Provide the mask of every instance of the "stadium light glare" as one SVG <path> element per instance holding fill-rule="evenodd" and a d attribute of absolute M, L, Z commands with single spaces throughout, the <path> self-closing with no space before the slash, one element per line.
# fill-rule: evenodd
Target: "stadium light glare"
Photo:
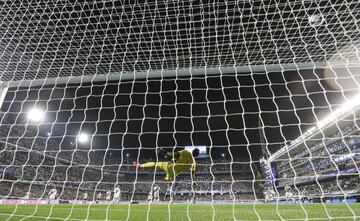
<path fill-rule="evenodd" d="M 38 108 L 34 108 L 32 109 L 27 113 L 27 117 L 30 121 L 38 123 L 42 121 L 44 117 L 45 114 L 44 111 Z"/>
<path fill-rule="evenodd" d="M 360 94 L 359 92 L 356 96 L 349 100 L 340 107 L 340 108 L 333 112 L 322 120 L 317 123 L 317 127 L 320 129 L 322 128 L 329 123 L 336 121 L 343 116 L 343 115 L 352 110 L 356 107 L 360 105 Z"/>
<path fill-rule="evenodd" d="M 286 145 L 276 152 L 270 156 L 269 161 L 272 161 L 283 154 L 295 147 L 300 143 L 302 142 L 312 135 L 315 131 L 323 128 L 329 124 L 334 123 L 332 122 L 337 121 L 345 115 L 350 111 L 354 110 L 360 106 L 360 89 L 358 93 L 358 94 L 353 97 L 346 102 L 339 108 L 330 114 L 322 120 L 317 122 L 317 126 L 311 128 L 303 134 L 294 140 L 290 142 L 290 146 Z"/>
<path fill-rule="evenodd" d="M 89 135 L 85 133 L 80 133 L 77 138 L 77 141 L 80 143 L 87 143 L 89 140 Z"/>

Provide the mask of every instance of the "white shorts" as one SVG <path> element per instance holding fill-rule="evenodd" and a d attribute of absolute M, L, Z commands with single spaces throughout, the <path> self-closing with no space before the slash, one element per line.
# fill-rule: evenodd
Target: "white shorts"
<path fill-rule="evenodd" d="M 56 196 L 57 195 L 53 194 L 49 196 L 49 200 L 55 200 L 56 198 Z"/>
<path fill-rule="evenodd" d="M 114 199 L 113 197 L 114 200 L 119 200 L 120 199 L 120 195 L 114 195 Z"/>

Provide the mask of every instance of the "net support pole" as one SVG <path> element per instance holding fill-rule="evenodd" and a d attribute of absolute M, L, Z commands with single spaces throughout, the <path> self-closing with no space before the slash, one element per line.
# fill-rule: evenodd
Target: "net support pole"
<path fill-rule="evenodd" d="M 5 82 L 0 82 L 0 110 L 1 110 L 3 102 L 7 93 L 8 89 L 8 84 L 4 83 Z"/>

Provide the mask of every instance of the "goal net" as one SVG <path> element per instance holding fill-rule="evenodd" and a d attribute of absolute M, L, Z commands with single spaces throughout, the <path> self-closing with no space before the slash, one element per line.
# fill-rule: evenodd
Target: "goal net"
<path fill-rule="evenodd" d="M 360 182 L 360 140 L 359 136 L 360 78 L 359 1 L 313 0 L 294 1 L 278 0 L 208 1 L 134 1 L 68 1 L 2 1 L 0 7 L 0 205 L 0 220 L 288 220 L 359 220 Z"/>

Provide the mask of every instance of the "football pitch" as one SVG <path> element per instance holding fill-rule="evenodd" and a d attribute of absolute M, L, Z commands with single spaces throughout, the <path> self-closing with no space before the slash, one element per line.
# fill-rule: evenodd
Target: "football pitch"
<path fill-rule="evenodd" d="M 143 204 L 121 205 L 71 205 L 67 204 L 51 205 L 0 205 L 0 220 L 17 221 L 17 220 L 26 221 L 34 220 L 35 221 L 45 220 L 49 221 L 68 220 L 113 220 L 119 221 L 123 220 L 134 221 L 140 221 L 144 220 L 157 221 L 167 220 L 178 221 L 190 220 L 197 221 L 205 221 L 212 220 L 216 221 L 235 220 L 360 220 L 360 204 L 327 204 L 315 203 L 313 204 L 235 204 L 236 205 L 228 204 L 167 204 L 147 205 Z"/>

